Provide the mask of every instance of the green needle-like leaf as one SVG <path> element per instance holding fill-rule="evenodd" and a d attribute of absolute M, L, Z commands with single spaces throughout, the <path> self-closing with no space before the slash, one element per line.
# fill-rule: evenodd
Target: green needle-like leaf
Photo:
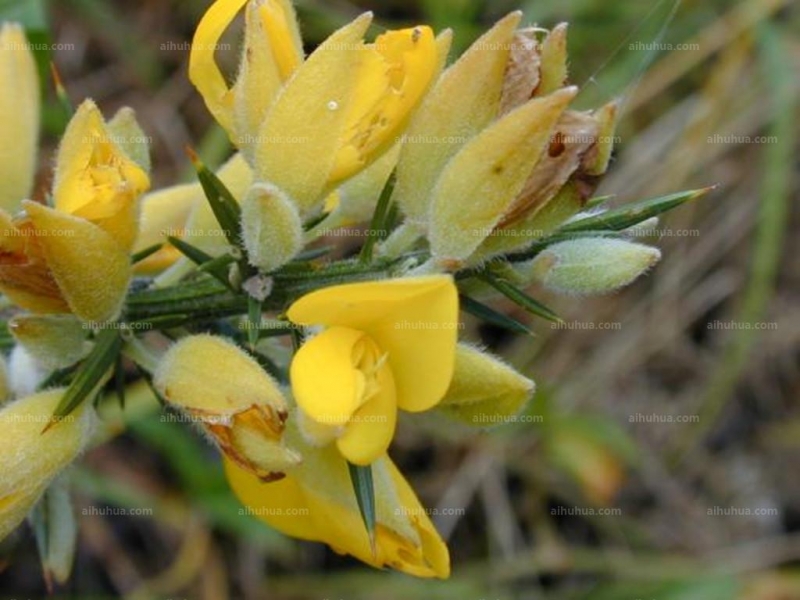
<path fill-rule="evenodd" d="M 686 191 L 633 203 L 595 215 L 571 222 L 561 227 L 557 233 L 586 231 L 621 231 L 656 216 L 703 196 L 713 190 L 717 186 L 712 186 L 703 189 Z"/>
<path fill-rule="evenodd" d="M 119 332 L 115 329 L 102 329 L 95 339 L 95 346 L 80 367 L 60 402 L 54 411 L 52 419 L 45 428 L 45 431 L 61 419 L 72 412 L 102 385 L 109 370 L 116 362 L 122 347 L 122 339 Z"/>
<path fill-rule="evenodd" d="M 373 554 L 376 552 L 375 541 L 376 513 L 373 478 L 372 470 L 371 466 L 359 466 L 348 462 L 350 476 L 360 513 L 368 534 Z"/>
<path fill-rule="evenodd" d="M 516 320 L 495 310 L 484 304 L 467 296 L 461 295 L 460 302 L 461 309 L 490 324 L 515 333 L 520 333 L 528 335 L 534 335 L 528 327 Z"/>
<path fill-rule="evenodd" d="M 230 244 L 238 248 L 243 249 L 241 231 L 241 207 L 232 194 L 221 180 L 210 170 L 204 165 L 193 151 L 189 150 L 189 154 L 197 173 L 198 178 L 214 214 Z"/>
<path fill-rule="evenodd" d="M 552 322 L 559 323 L 563 321 L 555 312 L 517 288 L 512 284 L 504 280 L 487 273 L 480 277 L 498 291 L 526 311 Z"/>

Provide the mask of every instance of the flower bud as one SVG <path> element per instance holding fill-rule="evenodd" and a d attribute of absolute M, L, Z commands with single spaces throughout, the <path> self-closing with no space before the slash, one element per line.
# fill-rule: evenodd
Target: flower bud
<path fill-rule="evenodd" d="M 472 425 L 498 424 L 511 419 L 518 413 L 533 394 L 535 385 L 533 381 L 525 377 L 497 358 L 465 344 L 458 344 L 454 374 L 449 389 L 438 407 L 444 414 Z"/>
<path fill-rule="evenodd" d="M 0 33 L 0 129 L 3 133 L 0 142 L 0 207 L 13 215 L 19 208 L 19 203 L 30 195 L 36 168 L 36 155 L 38 138 L 40 105 L 39 81 L 35 61 L 30 49 L 24 32 L 20 25 L 15 23 L 3 23 Z"/>
<path fill-rule="evenodd" d="M 249 190 L 242 203 L 242 235 L 250 264 L 266 272 L 272 271 L 290 261 L 303 248 L 303 228 L 300 216 L 294 203 L 276 187 L 270 184 L 258 183 Z"/>
<path fill-rule="evenodd" d="M 0 422 L 3 434 L 0 438 L 0 539 L 4 538 L 22 521 L 55 476 L 75 459 L 90 441 L 94 427 L 94 412 L 89 402 L 84 402 L 71 414 L 63 418 L 43 432 L 64 393 L 63 388 L 35 394 L 14 402 L 0 410 Z"/>
<path fill-rule="evenodd" d="M 598 237 L 571 240 L 554 244 L 543 251 L 523 268 L 529 278 L 535 279 L 554 292 L 572 295 L 598 295 L 612 292 L 631 283 L 660 260 L 661 254 L 658 249 L 633 242 Z"/>
<path fill-rule="evenodd" d="M 186 337 L 171 347 L 164 356 L 154 376 L 154 386 L 171 406 L 195 420 L 228 458 L 263 481 L 275 480 L 283 477 L 284 471 L 298 464 L 301 458 L 283 444 L 284 424 L 288 415 L 288 407 L 277 385 L 255 360 L 231 343 L 221 338 L 205 335 Z"/>

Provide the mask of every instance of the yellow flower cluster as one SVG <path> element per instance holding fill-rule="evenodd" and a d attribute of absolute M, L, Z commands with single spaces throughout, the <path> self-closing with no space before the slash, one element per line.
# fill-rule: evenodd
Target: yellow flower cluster
<path fill-rule="evenodd" d="M 26 114 L 3 125 L 24 140 L 23 150 L 0 185 L 0 289 L 15 305 L 35 313 L 15 320 L 17 341 L 28 349 L 59 343 L 60 360 L 44 352 L 54 369 L 69 366 L 86 356 L 87 335 L 75 323 L 96 325 L 120 318 L 132 275 L 131 254 L 164 242 L 165 234 L 183 241 L 185 248 L 163 246 L 136 267 L 145 274 L 170 270 L 175 281 L 188 269 L 178 250 L 226 271 L 224 295 L 240 293 L 252 307 L 269 296 L 275 272 L 291 263 L 322 227 L 368 219 L 393 172 L 397 182 L 390 200 L 406 220 L 376 251 L 389 262 L 425 236 L 431 260 L 350 280 L 332 280 L 289 295 L 277 309 L 294 335 L 295 349 L 288 365 L 289 385 L 285 388 L 258 363 L 255 341 L 247 351 L 226 337 L 194 333 L 175 341 L 152 369 L 154 387 L 170 406 L 188 415 L 220 450 L 232 489 L 262 520 L 291 536 L 321 542 L 378 568 L 389 567 L 420 577 L 448 577 L 449 551 L 413 491 L 388 456 L 401 412 L 437 411 L 468 423 L 497 423 L 518 413 L 533 393 L 533 382 L 496 358 L 459 340 L 459 293 L 452 271 L 516 249 L 528 238 L 503 234 L 513 229 L 552 228 L 580 211 L 609 160 L 614 104 L 589 113 L 568 109 L 577 89 L 566 85 L 566 30 L 519 29 L 520 12 L 502 19 L 449 68 L 445 68 L 452 34 L 420 26 L 384 33 L 371 42 L 364 41 L 373 16 L 367 12 L 340 28 L 306 58 L 294 9 L 289 0 L 216 0 L 196 27 L 188 75 L 238 152 L 217 174 L 235 201 L 241 244 L 220 232 L 221 222 L 199 183 L 150 192 L 145 137 L 128 109 L 106 122 L 94 102 L 84 101 L 71 119 L 60 146 L 48 205 L 30 200 L 38 115 L 10 106 L 0 116 Z M 0 536 L 15 527 L 52 477 L 87 444 L 86 410 L 55 429 L 49 441 L 63 449 L 58 458 L 37 464 L 24 489 L 6 475 L 0 482 Z M 217 65 L 214 51 L 222 35 L 242 10 L 246 23 L 241 60 L 232 85 Z M 0 78 L 22 79 L 26 93 L 37 96 L 32 58 L 24 53 L 0 57 Z M 374 532 L 367 529 L 351 479 L 353 469 L 370 469 L 374 488 Z M 0 418 L 20 411 L 52 409 L 63 389 L 24 397 L 0 412 Z M 46 441 L 30 428 L 16 428 L 0 442 L 3 457 L 10 445 L 32 454 Z M 532 269 L 565 285 L 552 262 Z M 627 282 L 653 262 L 621 272 Z M 6 27 L 2 36 L 21 36 L 19 29 Z M 555 257 L 563 262 L 576 254 L 568 249 Z M 4 457 L 3 472 L 18 465 Z"/>

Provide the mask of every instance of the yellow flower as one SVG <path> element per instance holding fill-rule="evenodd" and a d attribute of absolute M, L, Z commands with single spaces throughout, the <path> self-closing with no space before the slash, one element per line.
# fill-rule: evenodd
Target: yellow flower
<path fill-rule="evenodd" d="M 605 171 L 611 146 L 603 141 L 613 129 L 613 105 L 590 114 L 567 110 L 578 89 L 566 86 L 566 27 L 558 26 L 540 42 L 541 29 L 517 29 L 522 13 L 513 13 L 502 19 L 443 74 L 424 101 L 408 128 L 408 141 L 403 147 L 398 164 L 394 198 L 408 219 L 386 246 L 389 253 L 424 234 L 428 237 L 437 267 L 454 270 L 472 258 L 472 264 L 530 243 L 532 236 L 525 232 L 542 226 L 545 216 L 559 223 L 581 209 L 593 187 L 594 177 Z M 575 194 L 558 194 L 569 181 Z M 506 235 L 498 229 L 520 228 Z"/>
<path fill-rule="evenodd" d="M 0 130 L 3 134 L 0 138 L 0 208 L 12 213 L 18 210 L 20 202 L 30 194 L 36 169 L 37 141 L 39 127 L 40 97 L 38 76 L 35 61 L 22 28 L 17 23 L 3 23 L 0 32 Z"/>
<path fill-rule="evenodd" d="M 293 445 L 302 449 L 303 463 L 289 471 L 284 479 L 266 484 L 228 459 L 224 462 L 229 483 L 250 514 L 289 536 L 327 544 L 338 553 L 351 555 L 372 566 L 379 568 L 389 567 L 414 576 L 448 578 L 450 569 L 448 550 L 409 485 L 388 457 L 383 455 L 372 463 L 376 505 L 376 522 L 374 551 L 360 515 L 345 461 L 334 447 L 312 448 L 304 445 L 300 434 L 290 427 L 286 431 Z"/>
<path fill-rule="evenodd" d="M 352 463 L 362 465 L 371 463 L 386 452 L 394 433 L 397 409 L 418 412 L 430 409 L 442 399 L 450 383 L 454 368 L 458 321 L 458 297 L 456 288 L 450 276 L 430 276 L 334 286 L 304 296 L 292 305 L 287 313 L 290 320 L 297 324 L 325 326 L 323 331 L 303 344 L 291 363 L 290 372 L 293 393 L 301 412 L 300 426 L 310 441 L 320 445 L 334 440 L 340 452 Z"/>
<path fill-rule="evenodd" d="M 384 33 L 371 44 L 364 43 L 363 37 L 372 20 L 371 14 L 364 14 L 334 33 L 303 63 L 296 23 L 289 1 L 250 1 L 247 12 L 244 56 L 235 86 L 229 88 L 214 61 L 213 48 L 245 0 L 218 0 L 205 15 L 196 33 L 190 65 L 190 76 L 214 115 L 254 167 L 258 179 L 272 183 L 292 198 L 304 216 L 320 209 L 326 196 L 338 185 L 368 166 L 395 143 L 437 74 L 446 42 L 437 43 L 430 28 L 419 27 Z"/>
<path fill-rule="evenodd" d="M 129 158 L 115 139 L 114 130 L 106 125 L 94 103 L 87 101 L 82 104 L 69 124 L 58 153 L 53 193 L 54 208 L 26 200 L 22 202 L 23 213 L 14 218 L 0 209 L 0 289 L 21 307 L 40 313 L 71 312 L 85 321 L 107 321 L 118 316 L 130 278 L 129 252 L 137 234 L 138 211 L 137 198 L 150 184 L 146 171 Z"/>
<path fill-rule="evenodd" d="M 227 457 L 262 481 L 268 481 L 283 477 L 285 470 L 298 463 L 300 459 L 297 454 L 285 446 L 283 439 L 284 424 L 288 414 L 288 407 L 277 385 L 263 370 L 257 362 L 227 340 L 207 335 L 199 335 L 185 338 L 171 347 L 162 359 L 154 376 L 154 386 L 170 405 L 184 413 L 207 433 Z M 225 377 L 209 377 L 209 371 L 212 367 L 220 373 L 225 373 Z"/>
<path fill-rule="evenodd" d="M 3 434 L 0 438 L 0 541 L 19 525 L 56 475 L 76 458 L 90 441 L 94 426 L 94 412 L 88 402 L 83 403 L 73 412 L 42 433 L 65 390 L 51 390 L 15 401 L 0 409 L 0 422 Z"/>

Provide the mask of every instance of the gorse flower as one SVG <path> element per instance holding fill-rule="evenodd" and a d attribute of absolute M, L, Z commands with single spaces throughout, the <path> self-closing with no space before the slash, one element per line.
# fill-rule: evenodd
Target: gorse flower
<path fill-rule="evenodd" d="M 451 269 L 529 244 L 529 235 L 508 235 L 497 231 L 516 227 L 529 230 L 555 225 L 579 211 L 589 196 L 594 176 L 604 173 L 610 153 L 614 114 L 614 104 L 592 114 L 566 110 L 578 89 L 566 86 L 566 54 L 565 27 L 556 28 L 540 43 L 536 37 L 541 30 L 516 30 L 522 13 L 509 14 L 484 35 L 441 77 L 410 124 L 398 164 L 394 198 L 408 219 L 395 239 L 427 235 L 433 255 L 440 268 Z"/>
<path fill-rule="evenodd" d="M 71 312 L 84 321 L 100 322 L 114 319 L 119 313 L 131 275 L 129 253 L 135 241 L 138 223 L 138 197 L 149 187 L 149 178 L 144 167 L 137 164 L 115 139 L 119 125 L 129 132 L 131 118 L 126 110 L 106 125 L 94 102 L 85 101 L 70 122 L 58 152 L 53 193 L 53 208 L 26 199 L 20 204 L 24 212 L 15 217 L 0 210 L 0 289 L 18 305 L 34 312 Z M 129 134 L 124 134 L 126 140 L 132 139 Z"/>
<path fill-rule="evenodd" d="M 340 452 L 353 464 L 368 465 L 386 452 L 394 434 L 397 409 L 418 413 L 432 408 L 441 400 L 448 388 L 453 374 L 458 326 L 458 298 L 455 286 L 450 276 L 431 276 L 333 286 L 304 296 L 290 307 L 286 316 L 296 324 L 323 326 L 323 330 L 305 342 L 294 357 L 290 371 L 292 390 L 301 413 L 300 428 L 311 443 L 323 445 L 334 440 Z"/>
<path fill-rule="evenodd" d="M 394 145 L 437 74 L 445 44 L 437 44 L 428 26 L 387 32 L 368 45 L 362 39 L 373 18 L 370 13 L 361 16 L 332 35 L 304 62 L 293 9 L 286 0 L 252 0 L 248 3 L 244 51 L 236 83 L 229 89 L 212 56 L 218 40 L 246 0 L 218 0 L 205 15 L 196 32 L 190 64 L 190 76 L 213 114 L 251 163 L 258 179 L 276 185 L 295 202 L 301 215 L 317 213 L 327 195 L 343 182 L 365 168 Z"/>

